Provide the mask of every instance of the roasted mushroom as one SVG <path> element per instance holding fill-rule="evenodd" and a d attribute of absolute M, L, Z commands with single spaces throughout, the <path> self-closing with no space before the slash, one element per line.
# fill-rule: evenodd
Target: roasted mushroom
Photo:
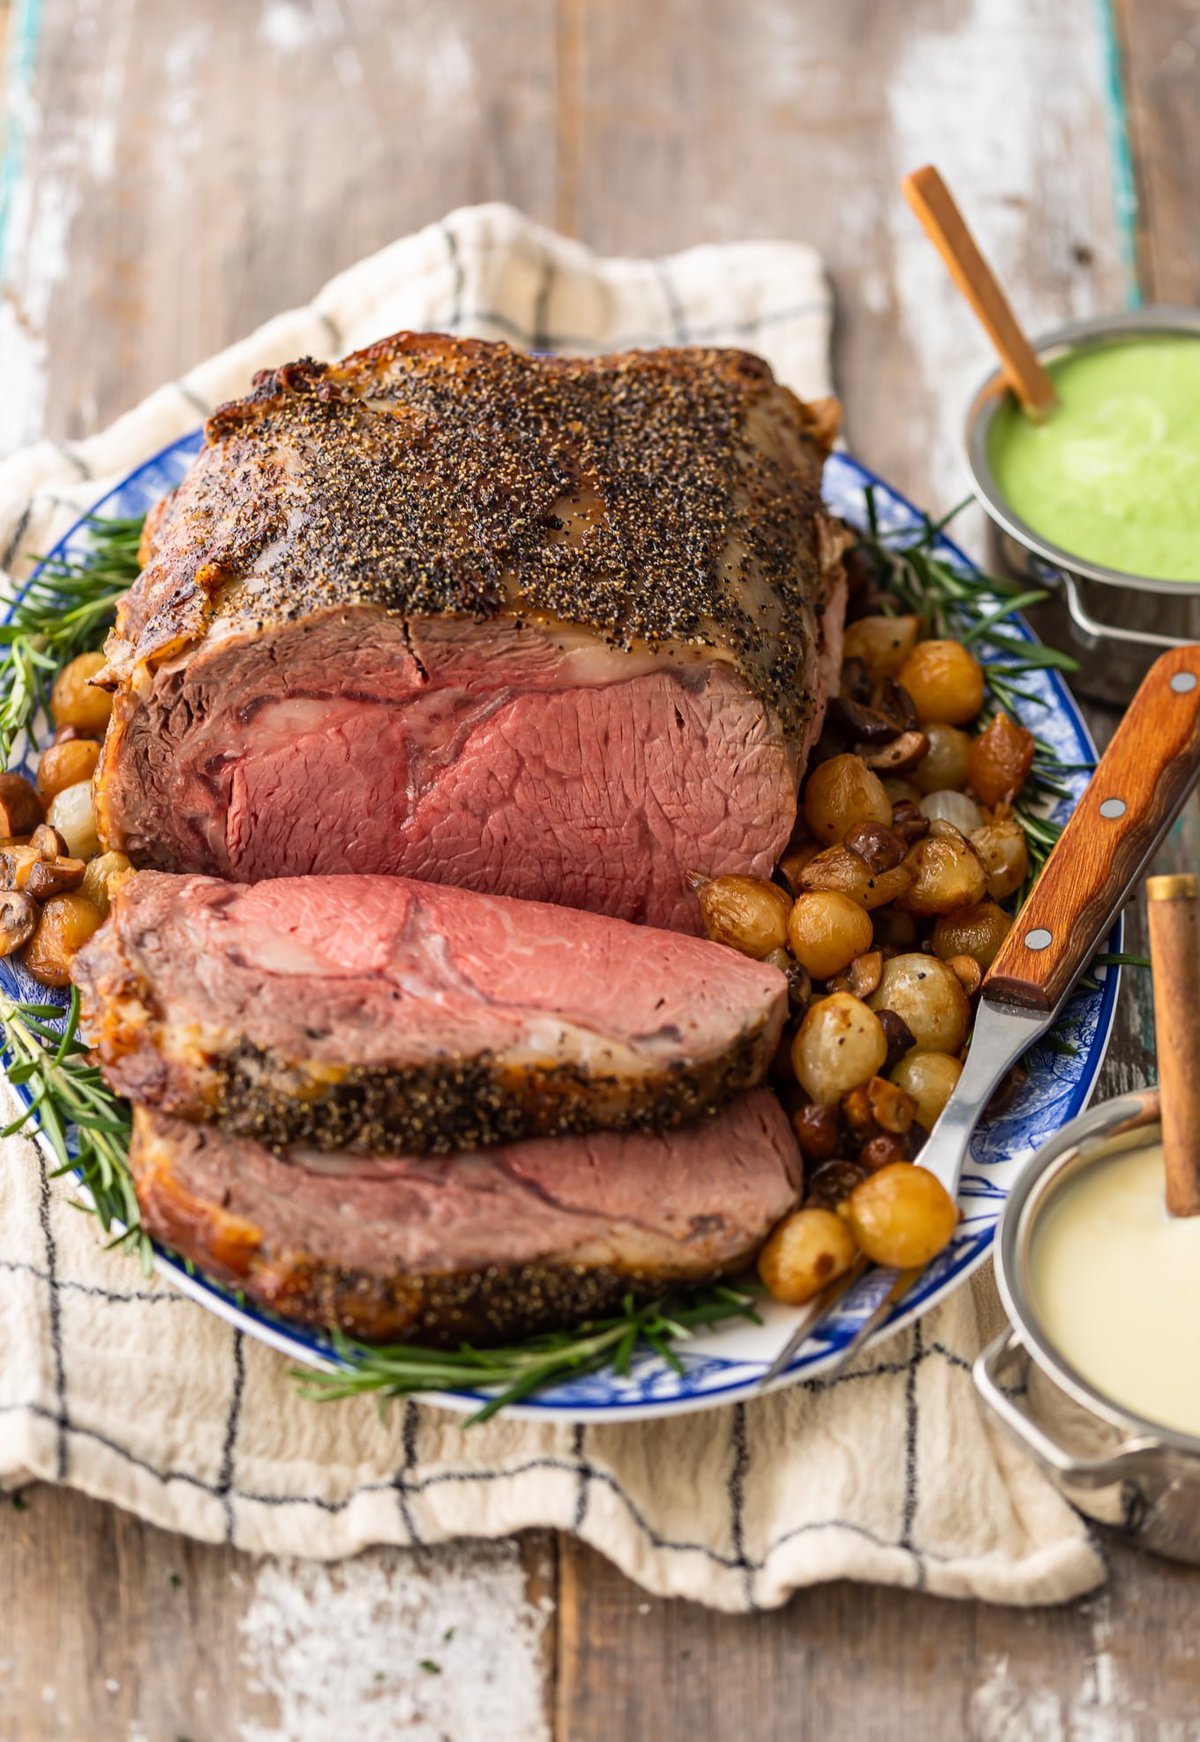
<path fill-rule="evenodd" d="M 43 820 L 42 804 L 33 785 L 25 776 L 15 773 L 1 773 L 0 778 L 0 838 L 28 837 Z"/>
<path fill-rule="evenodd" d="M 33 935 L 38 919 L 38 911 L 34 901 L 24 894 L 11 890 L 0 894 L 0 956 L 8 956 L 25 945 Z"/>

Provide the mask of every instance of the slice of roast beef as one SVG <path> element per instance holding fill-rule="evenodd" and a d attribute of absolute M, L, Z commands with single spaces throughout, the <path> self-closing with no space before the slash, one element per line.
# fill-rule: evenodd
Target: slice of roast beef
<path fill-rule="evenodd" d="M 716 1107 L 737 1091 L 762 1081 L 779 1036 L 786 1005 L 786 977 L 715 943 L 584 912 L 386 877 L 275 879 L 251 886 L 144 871 L 120 886 L 107 924 L 74 960 L 85 1031 L 114 1090 L 134 1101 L 257 1136 L 275 1146 L 304 1141 L 323 1148 L 434 1153 L 562 1132 L 670 1126 Z"/>
<path fill-rule="evenodd" d="M 254 393 L 210 418 L 203 452 L 148 528 L 143 572 L 120 611 L 104 680 L 117 694 L 95 789 L 102 838 L 143 866 L 243 879 L 303 873 L 390 873 L 570 905 L 679 929 L 700 930 L 687 872 L 769 874 L 794 824 L 798 771 L 818 730 L 839 654 L 844 597 L 838 534 L 820 512 L 820 479 L 830 420 L 777 384 L 763 361 L 736 351 L 673 349 L 590 359 L 531 358 L 504 345 L 403 333 L 332 365 L 303 361 L 257 377 Z"/>
<path fill-rule="evenodd" d="M 503 1342 L 612 1309 L 629 1293 L 643 1298 L 676 1284 L 736 1273 L 752 1260 L 772 1226 L 796 1204 L 801 1166 L 789 1122 L 769 1090 L 740 1095 L 718 1114 L 667 1133 L 600 1134 L 533 1141 L 447 1157 L 365 1157 L 294 1148 L 277 1155 L 254 1141 L 138 1108 L 131 1154 L 143 1224 L 149 1232 L 212 1275 L 290 1319 L 374 1340 Z"/>

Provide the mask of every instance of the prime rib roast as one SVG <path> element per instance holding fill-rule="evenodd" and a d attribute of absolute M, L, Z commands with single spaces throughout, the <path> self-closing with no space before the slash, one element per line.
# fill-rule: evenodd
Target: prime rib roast
<path fill-rule="evenodd" d="M 524 1138 L 596 1130 L 666 1128 L 701 1115 L 762 1080 L 779 1039 L 788 995 L 784 974 L 707 941 L 565 908 L 388 877 L 307 877 L 242 885 L 208 877 L 142 872 L 116 891 L 111 919 L 75 960 L 85 1032 L 115 1089 L 135 1102 L 267 1141 L 402 1155 L 455 1152 Z"/>
<path fill-rule="evenodd" d="M 844 600 L 840 536 L 820 512 L 819 478 L 831 431 L 828 415 L 777 384 L 763 361 L 733 350 L 667 349 L 593 359 L 534 357 L 482 341 L 403 332 L 333 365 L 302 361 L 257 376 L 252 394 L 209 418 L 204 447 L 184 481 L 147 524 L 142 573 L 120 610 L 103 679 L 116 697 L 95 791 L 102 839 L 141 866 L 248 880 L 307 873 L 386 873 L 563 904 L 677 929 L 700 930 L 688 873 L 770 873 L 794 823 L 798 777 L 838 663 Z"/>
<path fill-rule="evenodd" d="M 671 1285 L 735 1273 L 751 1260 L 770 1229 L 797 1201 L 799 1159 L 790 1125 L 773 1095 L 762 1089 L 739 1095 L 717 1114 L 672 1131 L 548 1138 L 444 1157 L 363 1156 L 292 1147 L 276 1154 L 250 1138 L 138 1108 L 131 1155 L 145 1228 L 212 1274 L 286 1317 L 319 1326 L 337 1325 L 359 1338 L 492 1343 L 569 1323 L 615 1307 L 626 1294 L 645 1298 Z"/>
<path fill-rule="evenodd" d="M 330 366 L 306 360 L 258 376 L 248 398 L 218 410 L 188 477 L 147 521 L 141 575 L 121 605 L 101 678 L 115 700 L 94 788 L 100 838 L 140 867 L 75 965 L 86 1033 L 112 1086 L 135 1103 L 132 1160 L 145 1227 L 206 1270 L 288 1317 L 373 1338 L 494 1341 L 581 1319 L 634 1295 L 741 1270 L 798 1196 L 801 1162 L 787 1117 L 763 1083 L 786 1015 L 784 975 L 700 938 L 696 878 L 735 872 L 769 877 L 795 823 L 797 785 L 839 665 L 845 598 L 841 531 L 820 512 L 820 478 L 833 418 L 779 386 L 762 360 L 731 350 L 676 349 L 585 360 L 525 356 L 504 345 L 405 332 Z"/>

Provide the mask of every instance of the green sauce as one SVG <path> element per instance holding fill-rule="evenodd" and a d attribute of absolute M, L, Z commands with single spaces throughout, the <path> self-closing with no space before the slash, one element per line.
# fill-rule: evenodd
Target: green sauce
<path fill-rule="evenodd" d="M 1136 336 L 1079 349 L 1049 366 L 1061 404 L 1043 425 L 1035 425 L 1009 400 L 996 414 L 989 437 L 989 459 L 999 489 L 1019 517 L 1042 538 L 1075 555 L 1123 573 L 1159 580 L 1200 581 L 1200 338 L 1182 335 Z"/>

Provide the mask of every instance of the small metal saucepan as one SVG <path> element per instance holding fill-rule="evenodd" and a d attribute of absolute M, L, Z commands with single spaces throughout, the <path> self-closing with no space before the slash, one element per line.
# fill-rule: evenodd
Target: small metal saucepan
<path fill-rule="evenodd" d="M 1060 1355 L 1040 1327 L 1030 1284 L 1030 1255 L 1033 1232 L 1052 1195 L 1072 1176 L 1103 1158 L 1160 1141 L 1158 1091 L 1147 1090 L 1098 1105 L 1064 1126 L 1033 1158 L 1006 1202 L 996 1243 L 995 1272 L 1010 1325 L 979 1357 L 973 1370 L 976 1387 L 993 1412 L 1042 1465 L 1065 1497 L 1088 1517 L 1117 1529 L 1143 1548 L 1179 1560 L 1200 1564 L 1200 1439 L 1146 1421 L 1095 1390 Z"/>
<path fill-rule="evenodd" d="M 975 493 L 991 519 L 1002 564 L 1016 573 L 1056 588 L 1060 596 L 1039 627 L 1045 640 L 1057 645 L 1068 644 L 1080 660 L 1080 672 L 1071 682 L 1084 693 L 1110 703 L 1127 701 L 1155 656 L 1166 648 L 1200 640 L 1200 581 L 1167 581 L 1147 579 L 1087 561 L 1047 541 L 1017 515 L 999 489 L 989 459 L 989 438 L 994 417 L 1008 392 L 1000 370 L 983 383 L 971 402 L 966 425 L 966 447 Z M 1047 363 L 1069 352 L 1114 343 L 1134 336 L 1178 333 L 1200 337 L 1200 310 L 1155 306 L 1076 322 L 1058 328 L 1033 342 L 1039 358 Z"/>

